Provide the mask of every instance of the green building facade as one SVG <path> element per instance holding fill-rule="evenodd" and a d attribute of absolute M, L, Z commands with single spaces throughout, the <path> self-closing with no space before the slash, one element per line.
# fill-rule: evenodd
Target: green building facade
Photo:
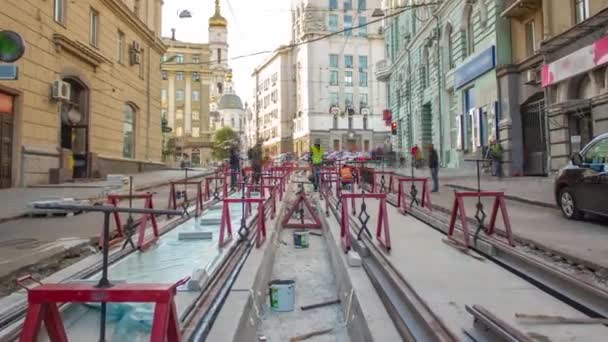
<path fill-rule="evenodd" d="M 426 1 L 409 1 L 405 6 L 403 1 L 389 1 L 385 22 L 386 60 L 379 63 L 376 72 L 377 79 L 387 84 L 388 102 L 394 119 L 398 124 L 398 134 L 393 141 L 393 148 L 409 157 L 410 148 L 416 144 L 423 150 L 425 159 L 431 143 L 439 153 L 442 166 L 453 168 L 463 167 L 464 158 L 483 156 L 484 148 L 493 137 L 501 142 L 500 129 L 500 106 L 498 100 L 498 86 L 495 66 L 510 63 L 510 34 L 508 21 L 500 17 L 503 1 L 497 0 L 445 0 L 436 5 L 420 5 Z"/>

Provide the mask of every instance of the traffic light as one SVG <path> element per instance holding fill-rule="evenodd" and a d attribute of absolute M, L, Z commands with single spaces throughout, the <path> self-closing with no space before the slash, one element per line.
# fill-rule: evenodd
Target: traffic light
<path fill-rule="evenodd" d="M 18 60 L 24 54 L 25 48 L 24 42 L 21 36 L 14 31 L 0 31 L 0 62 L 12 63 Z"/>
<path fill-rule="evenodd" d="M 397 135 L 398 131 L 397 128 L 398 130 L 398 125 L 396 121 L 391 123 L 391 129 L 392 135 Z"/>

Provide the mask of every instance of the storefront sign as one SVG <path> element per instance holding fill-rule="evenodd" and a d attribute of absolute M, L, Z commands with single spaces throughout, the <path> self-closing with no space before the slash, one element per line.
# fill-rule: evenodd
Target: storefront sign
<path fill-rule="evenodd" d="M 455 87 L 459 88 L 470 82 L 494 68 L 496 64 L 495 51 L 495 46 L 493 46 L 479 54 L 473 58 L 467 63 L 456 69 L 455 74 Z"/>
<path fill-rule="evenodd" d="M 588 46 L 582 48 L 574 52 L 551 63 L 543 65 L 542 70 L 542 86 L 546 87 L 572 77 L 586 72 L 604 64 L 608 63 L 608 37 L 605 37 Z"/>

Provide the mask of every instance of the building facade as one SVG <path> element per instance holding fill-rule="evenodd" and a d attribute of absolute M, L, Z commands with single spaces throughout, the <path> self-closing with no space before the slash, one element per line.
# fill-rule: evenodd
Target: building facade
<path fill-rule="evenodd" d="M 160 58 L 166 48 L 160 39 L 161 25 L 161 0 L 124 1 L 105 0 L 22 2 L 9 0 L 0 9 L 0 21 L 3 29 L 16 31 L 24 38 L 26 45 L 25 55 L 18 61 L 19 79 L 14 81 L 0 81 L 0 116 L 3 128 L 0 138 L 3 144 L 0 156 L 2 187 L 28 185 L 63 181 L 74 178 L 102 177 L 108 173 L 134 172 L 161 167 Z"/>
<path fill-rule="evenodd" d="M 265 153 L 272 156 L 284 153 L 293 152 L 293 120 L 296 112 L 295 99 L 295 67 L 293 49 L 280 47 L 275 53 L 254 70 L 253 77 L 256 83 L 255 89 L 257 108 L 257 118 L 259 126 L 257 134 L 263 143 L 263 148 Z"/>
<path fill-rule="evenodd" d="M 299 155 L 309 151 L 310 145 L 318 138 L 326 150 L 368 151 L 375 147 L 382 146 L 390 141 L 390 126 L 383 119 L 383 111 L 386 107 L 386 89 L 385 85 L 371 78 L 377 61 L 384 59 L 384 37 L 381 23 L 366 24 L 372 20 L 373 9 L 380 7 L 381 0 L 338 1 L 334 0 L 303 0 L 297 2 L 293 10 L 292 25 L 293 42 L 298 44 L 294 49 L 296 109 L 293 121 L 293 138 L 294 152 Z M 319 40 L 315 39 L 331 33 L 336 34 Z"/>
<path fill-rule="evenodd" d="M 510 55 L 510 44 L 502 44 L 502 40 L 509 37 L 508 23 L 499 16 L 499 1 L 469 1 L 465 0 L 421 1 L 388 1 L 386 9 L 385 32 L 387 47 L 387 60 L 378 62 L 376 77 L 388 85 L 389 105 L 398 128 L 398 137 L 394 146 L 402 155 L 409 156 L 408 152 L 415 144 L 422 149 L 424 159 L 428 152 L 428 146 L 432 144 L 439 153 L 441 165 L 445 167 L 463 167 L 465 157 L 482 155 L 490 140 L 495 139 L 503 142 L 500 132 L 500 110 L 495 66 L 504 64 Z"/>
<path fill-rule="evenodd" d="M 210 79 L 211 73 L 209 68 L 210 52 L 207 44 L 188 43 L 177 41 L 174 36 L 170 38 L 166 38 L 162 40 L 168 48 L 161 65 L 162 88 L 161 93 L 161 115 L 170 129 L 164 134 L 166 162 L 170 164 L 177 164 L 183 160 L 189 161 L 196 166 L 203 164 L 211 158 L 212 146 L 212 132 L 209 126 L 210 92 Z"/>

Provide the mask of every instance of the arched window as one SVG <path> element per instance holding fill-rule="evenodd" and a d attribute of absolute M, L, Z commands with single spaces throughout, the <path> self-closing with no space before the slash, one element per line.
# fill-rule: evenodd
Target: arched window
<path fill-rule="evenodd" d="M 132 104 L 128 103 L 124 105 L 123 112 L 123 158 L 135 158 L 135 131 L 136 111 L 136 107 Z"/>
<path fill-rule="evenodd" d="M 452 26 L 449 22 L 445 27 L 444 32 L 444 44 L 447 70 L 454 68 L 453 52 L 452 37 L 452 30 L 453 32 Z"/>
<path fill-rule="evenodd" d="M 473 13 L 473 8 L 471 4 L 466 4 L 463 13 L 462 29 L 463 45 L 463 57 L 465 58 L 473 54 L 474 50 L 474 40 Z"/>

